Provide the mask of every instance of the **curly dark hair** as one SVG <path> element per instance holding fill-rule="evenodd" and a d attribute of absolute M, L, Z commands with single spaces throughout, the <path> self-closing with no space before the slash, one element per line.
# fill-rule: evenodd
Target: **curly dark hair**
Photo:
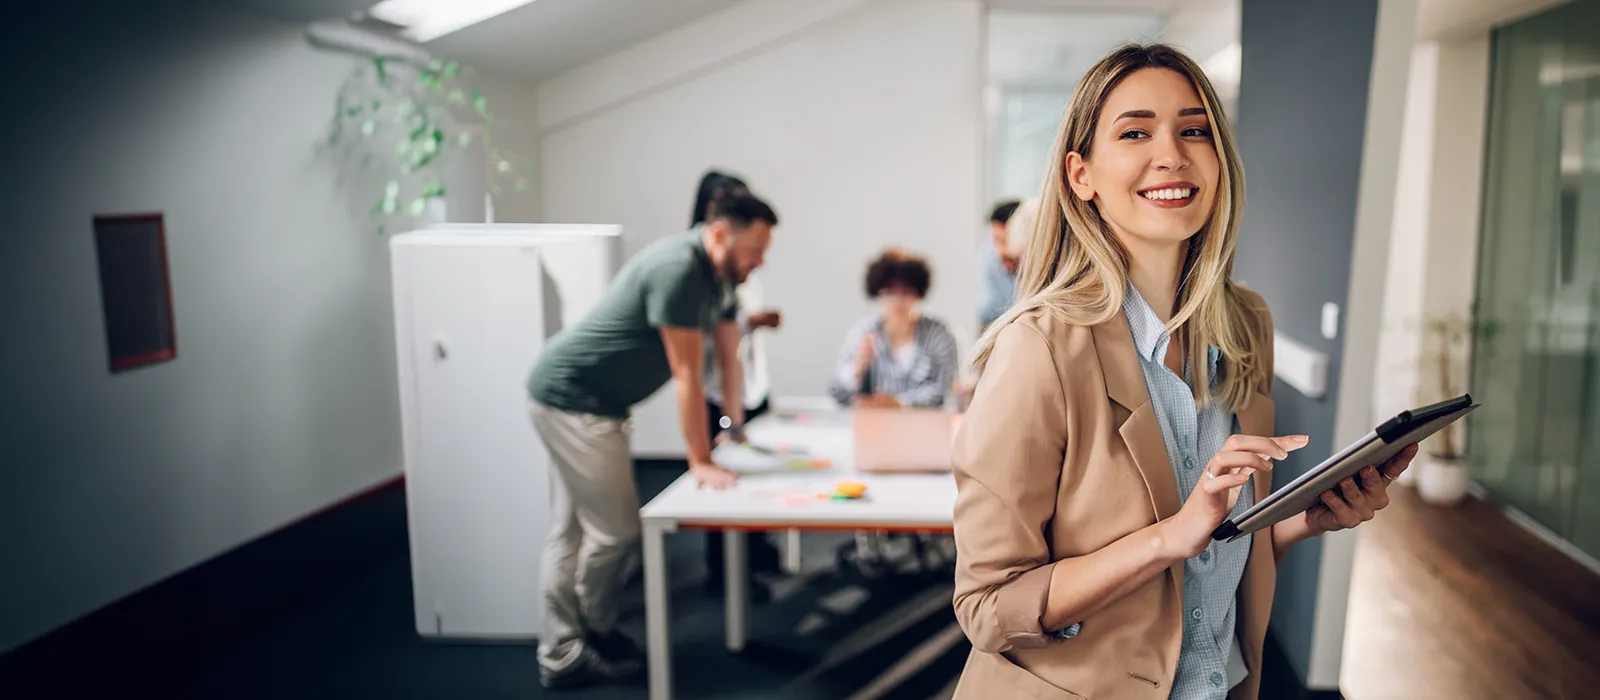
<path fill-rule="evenodd" d="M 909 287 L 920 298 L 925 298 L 931 283 L 931 270 L 924 259 L 897 248 L 892 248 L 885 251 L 870 263 L 867 269 L 865 284 L 868 298 L 876 298 L 883 290 L 896 286 Z"/>

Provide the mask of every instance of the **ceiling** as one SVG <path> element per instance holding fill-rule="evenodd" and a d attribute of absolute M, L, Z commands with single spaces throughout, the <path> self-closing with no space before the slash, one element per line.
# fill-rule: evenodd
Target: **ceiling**
<path fill-rule="evenodd" d="M 1493 27 L 1507 23 L 1569 1 L 1565 0 L 1418 0 L 1418 37 L 1429 40 L 1463 38 L 1474 34 L 1481 35 Z"/>
<path fill-rule="evenodd" d="M 490 71 L 536 81 L 596 59 L 728 7 L 742 0 L 537 0 L 499 16 L 428 43 L 424 48 L 431 53 L 465 62 Z M 1003 45 L 990 41 L 990 78 L 1001 82 L 1020 83 L 1048 82 L 1051 76 L 1074 75 L 1082 71 L 1076 65 L 1111 48 L 1104 38 L 1137 36 L 1160 29 L 1162 17 L 1177 10 L 1203 7 L 1208 0 L 988 0 L 991 38 L 997 29 L 1010 39 Z M 1568 0 L 1418 0 L 1418 35 L 1425 39 L 1457 37 L 1477 33 Z M 226 0 L 234 4 L 296 22 L 355 15 L 376 0 Z M 1028 20 L 1009 21 L 1006 17 L 1011 12 L 1060 12 L 1071 21 L 1039 22 L 1037 13 Z"/>
<path fill-rule="evenodd" d="M 427 50 L 492 71 L 537 80 L 604 56 L 737 3 L 739 0 L 540 0 L 426 44 Z"/>
<path fill-rule="evenodd" d="M 226 0 L 230 3 L 270 15 L 288 21 L 303 22 L 334 17 L 349 16 L 375 4 L 376 0 Z"/>
<path fill-rule="evenodd" d="M 1071 87 L 1084 72 L 1119 43 L 1137 37 L 1154 38 L 1163 25 L 1164 15 L 1157 12 L 1124 12 L 1052 13 L 997 11 L 988 18 L 987 67 L 990 82 L 1004 85 L 1039 87 Z"/>
<path fill-rule="evenodd" d="M 1109 11 L 1119 13 L 1136 12 L 1165 12 L 1190 3 L 1194 0 L 988 0 L 987 7 L 992 10 L 1019 11 L 1060 10 L 1083 11 Z"/>
<path fill-rule="evenodd" d="M 741 0 L 536 0 L 528 4 L 425 44 L 423 48 L 431 54 L 467 63 L 484 70 L 537 81 L 571 67 L 591 61 L 730 6 Z M 308 22 L 312 20 L 351 16 L 375 4 L 376 0 L 227 0 L 233 3 L 289 21 Z"/>

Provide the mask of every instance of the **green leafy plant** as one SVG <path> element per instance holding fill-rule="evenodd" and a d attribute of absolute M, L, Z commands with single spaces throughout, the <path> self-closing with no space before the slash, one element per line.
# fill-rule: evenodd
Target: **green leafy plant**
<path fill-rule="evenodd" d="M 1482 319 L 1471 313 L 1452 312 L 1423 319 L 1422 328 L 1425 343 L 1421 368 L 1432 375 L 1436 396 L 1433 400 L 1442 400 L 1458 396 L 1464 392 L 1468 374 L 1467 359 L 1474 339 L 1490 343 L 1499 331 L 1499 324 L 1490 319 Z M 1430 440 L 1429 455 L 1442 460 L 1459 460 L 1463 455 L 1456 439 L 1457 424 L 1452 423 L 1441 429 L 1436 439 Z"/>
<path fill-rule="evenodd" d="M 393 216 L 420 217 L 427 211 L 429 202 L 447 194 L 443 167 L 452 158 L 474 153 L 474 140 L 480 139 L 486 185 L 491 195 L 499 195 L 505 186 L 521 192 L 528 187 L 523 159 L 492 144 L 492 128 L 496 124 L 485 95 L 471 86 L 472 69 L 454 62 L 430 61 L 425 63 L 374 54 L 357 61 L 338 91 L 335 114 L 326 145 L 340 154 L 346 164 L 381 174 L 370 211 L 380 219 L 380 233 Z"/>

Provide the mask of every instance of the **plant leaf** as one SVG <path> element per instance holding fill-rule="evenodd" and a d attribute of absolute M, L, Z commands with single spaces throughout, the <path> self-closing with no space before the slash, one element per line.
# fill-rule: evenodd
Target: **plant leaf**
<path fill-rule="evenodd" d="M 385 63 L 386 57 L 379 55 L 374 55 L 372 59 L 378 79 L 379 84 L 388 87 L 388 74 Z"/>
<path fill-rule="evenodd" d="M 474 90 L 471 94 L 473 103 L 477 111 L 484 117 L 488 117 L 488 106 L 486 96 L 480 91 Z"/>
<path fill-rule="evenodd" d="M 451 78 L 455 76 L 459 69 L 459 65 L 456 61 L 451 61 L 446 63 L 443 69 L 443 73 L 446 78 Z"/>
<path fill-rule="evenodd" d="M 423 198 L 419 198 L 413 199 L 408 208 L 408 213 L 414 217 L 420 216 L 425 210 L 426 206 L 426 202 Z"/>

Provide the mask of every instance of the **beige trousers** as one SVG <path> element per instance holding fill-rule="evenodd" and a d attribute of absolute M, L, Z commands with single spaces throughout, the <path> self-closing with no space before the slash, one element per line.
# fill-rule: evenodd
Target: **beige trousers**
<path fill-rule="evenodd" d="M 630 422 L 618 419 L 563 411 L 529 401 L 531 421 L 550 454 L 551 525 L 542 568 L 544 627 L 539 646 L 540 665 L 555 672 L 574 662 L 585 645 L 585 632 L 606 633 L 616 626 L 621 579 L 618 573 L 625 555 L 638 541 L 640 533 L 639 504 L 629 448 Z"/>

